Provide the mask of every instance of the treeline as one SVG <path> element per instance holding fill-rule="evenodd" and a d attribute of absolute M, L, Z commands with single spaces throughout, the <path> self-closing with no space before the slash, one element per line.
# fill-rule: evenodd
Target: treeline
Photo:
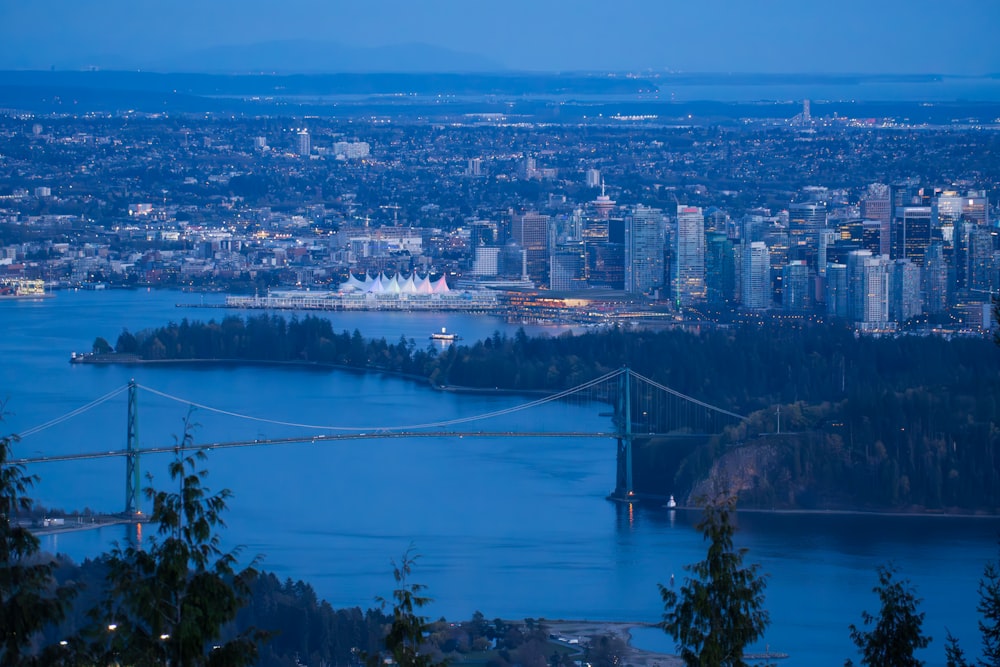
<path fill-rule="evenodd" d="M 848 507 L 980 511 L 995 512 L 1000 506 L 1000 478 L 995 450 L 1000 441 L 1000 351 L 986 338 L 894 337 L 858 337 L 849 329 L 826 325 L 758 324 L 705 330 L 701 332 L 609 330 L 575 335 L 528 337 L 523 330 L 510 337 L 499 333 L 469 345 L 453 345 L 442 352 L 403 338 L 395 343 L 365 339 L 359 331 L 335 333 L 326 318 L 262 315 L 205 322 L 183 322 L 119 337 L 115 349 L 147 359 L 222 359 L 314 362 L 411 374 L 441 385 L 522 390 L 557 390 L 572 387 L 625 365 L 659 383 L 752 419 L 697 448 L 679 465 L 654 442 L 639 448 L 636 459 L 638 490 L 653 493 L 686 493 L 711 474 L 722 456 L 738 448 L 759 447 L 767 465 L 738 486 L 743 500 L 764 507 Z M 777 430 L 776 407 L 782 410 L 782 436 L 770 436 Z"/>

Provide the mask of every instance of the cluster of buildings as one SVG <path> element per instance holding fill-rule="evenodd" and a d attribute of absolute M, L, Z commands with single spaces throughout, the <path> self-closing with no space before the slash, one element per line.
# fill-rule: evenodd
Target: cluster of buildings
<path fill-rule="evenodd" d="M 464 117 L 453 122 L 310 119 L 308 129 L 293 119 L 144 116 L 35 117 L 0 113 L 0 278 L 44 280 L 48 286 L 152 285 L 220 290 L 292 302 L 289 290 L 305 290 L 313 307 L 459 307 L 550 319 L 592 314 L 702 321 L 758 313 L 843 319 L 866 331 L 888 331 L 905 324 L 953 321 L 987 327 L 990 296 L 1000 289 L 1000 248 L 995 201 L 1000 165 L 989 156 L 1000 149 L 998 133 L 972 128 L 859 127 L 839 121 L 821 125 L 802 114 L 787 122 L 740 122 L 722 128 L 615 119 L 594 125 L 535 125 L 501 115 Z M 393 289 L 416 277 L 444 280 L 452 296 Z M 354 281 L 377 281 L 387 290 L 358 290 Z"/>

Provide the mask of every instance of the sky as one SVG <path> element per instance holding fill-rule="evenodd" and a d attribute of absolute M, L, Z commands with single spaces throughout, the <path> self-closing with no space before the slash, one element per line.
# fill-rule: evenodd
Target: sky
<path fill-rule="evenodd" d="M 807 0 L 352 0 L 0 0 L 0 68 L 80 67 L 83 62 L 105 67 L 128 59 L 155 62 L 174 54 L 221 46 L 296 39 L 333 42 L 358 48 L 420 43 L 485 58 L 505 69 L 529 71 L 642 71 L 818 73 L 911 73 L 980 74 L 1000 72 L 1000 49 L 995 42 L 1000 26 L 1000 0 L 839 0 L 832 2 Z"/>

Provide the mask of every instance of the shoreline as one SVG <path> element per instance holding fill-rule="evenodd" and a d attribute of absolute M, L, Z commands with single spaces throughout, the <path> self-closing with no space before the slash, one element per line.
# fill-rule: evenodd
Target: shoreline
<path fill-rule="evenodd" d="M 625 642 L 624 663 L 636 667 L 681 667 L 684 663 L 677 655 L 653 652 L 635 647 L 632 643 L 631 629 L 641 627 L 656 628 L 656 623 L 634 621 L 630 622 L 557 619 L 538 619 L 549 628 L 550 634 L 579 639 L 586 638 L 588 642 L 606 635 L 617 637 Z M 557 643 L 565 645 L 562 641 Z"/>

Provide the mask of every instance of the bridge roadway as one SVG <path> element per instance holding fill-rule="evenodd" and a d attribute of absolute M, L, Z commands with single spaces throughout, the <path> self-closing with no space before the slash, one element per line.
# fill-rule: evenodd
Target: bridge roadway
<path fill-rule="evenodd" d="M 502 437 L 535 438 L 619 438 L 619 434 L 612 432 L 521 432 L 505 431 L 441 432 L 372 431 L 359 433 L 319 435 L 209 443 L 189 446 L 184 451 L 206 451 L 231 448 L 307 443 L 313 444 L 354 440 L 365 440 L 399 438 L 498 438 Z M 122 449 L 103 452 L 76 453 L 18 458 L 9 461 L 14 464 L 23 464 L 121 457 L 129 457 L 129 451 Z M 691 438 L 706 437 L 701 433 L 636 433 L 632 437 L 643 438 Z M 145 448 L 135 451 L 139 455 L 173 453 L 180 448 L 176 445 Z"/>

